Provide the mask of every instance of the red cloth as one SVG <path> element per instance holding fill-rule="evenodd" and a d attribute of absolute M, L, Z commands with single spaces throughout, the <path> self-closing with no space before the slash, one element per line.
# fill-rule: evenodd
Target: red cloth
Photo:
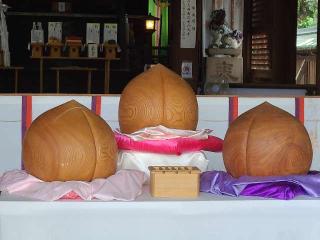
<path fill-rule="evenodd" d="M 127 136 L 115 132 L 115 136 L 118 146 L 118 148 L 122 150 L 130 150 L 144 152 L 148 152 L 164 154 L 174 154 L 179 155 L 186 152 L 193 152 L 202 150 L 214 152 L 221 152 L 222 150 L 223 140 L 217 137 L 210 136 L 206 139 L 202 139 L 186 138 L 183 137 L 170 139 L 160 140 L 152 140 L 136 141 Z"/>

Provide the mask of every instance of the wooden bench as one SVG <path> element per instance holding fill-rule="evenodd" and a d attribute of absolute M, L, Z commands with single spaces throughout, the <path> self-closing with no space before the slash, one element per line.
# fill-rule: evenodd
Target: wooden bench
<path fill-rule="evenodd" d="M 23 70 L 25 68 L 23 67 L 19 67 L 15 66 L 5 67 L 1 66 L 0 69 L 0 71 L 12 71 L 10 70 L 14 71 L 14 85 L 15 93 L 19 92 L 18 91 L 18 82 L 19 74 L 19 70 Z"/>
<path fill-rule="evenodd" d="M 82 71 L 87 72 L 88 76 L 87 81 L 87 93 L 91 93 L 92 77 L 92 72 L 94 71 L 98 71 L 98 69 L 96 68 L 81 67 L 75 66 L 70 66 L 66 67 L 53 67 L 49 69 L 56 71 L 56 90 L 58 94 L 60 91 L 60 72 L 63 71 Z"/>

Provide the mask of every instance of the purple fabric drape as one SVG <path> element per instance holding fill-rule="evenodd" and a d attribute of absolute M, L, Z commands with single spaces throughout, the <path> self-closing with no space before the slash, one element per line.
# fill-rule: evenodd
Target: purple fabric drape
<path fill-rule="evenodd" d="M 255 196 L 288 200 L 300 195 L 307 195 L 313 197 L 320 197 L 320 172 L 311 172 L 306 175 L 275 176 L 267 177 L 255 177 L 245 176 L 238 178 L 234 178 L 226 172 L 218 171 L 209 171 L 201 174 L 200 183 L 200 191 L 205 192 L 222 195 L 235 196 Z"/>

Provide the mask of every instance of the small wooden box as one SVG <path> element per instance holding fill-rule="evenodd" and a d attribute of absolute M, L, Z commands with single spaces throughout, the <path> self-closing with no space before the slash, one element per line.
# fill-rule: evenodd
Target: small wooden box
<path fill-rule="evenodd" d="M 4 66 L 4 54 L 2 50 L 0 50 L 0 67 Z"/>
<path fill-rule="evenodd" d="M 31 56 L 34 58 L 39 58 L 43 56 L 43 45 L 45 44 L 41 43 L 32 43 L 31 46 Z"/>
<path fill-rule="evenodd" d="M 105 58 L 110 60 L 112 59 L 116 59 L 117 50 L 118 46 L 117 44 L 110 44 L 106 43 L 105 42 L 104 47 Z"/>
<path fill-rule="evenodd" d="M 64 44 L 59 43 L 56 43 L 52 44 L 48 44 L 48 46 L 50 49 L 50 57 L 61 57 L 61 49 L 63 45 Z"/>
<path fill-rule="evenodd" d="M 68 44 L 69 50 L 69 57 L 72 58 L 76 58 L 80 57 L 80 49 L 82 45 L 83 44 L 79 44 L 75 43 L 76 44 Z"/>
<path fill-rule="evenodd" d="M 150 192 L 153 197 L 157 197 L 176 198 L 180 197 L 183 198 L 193 198 L 198 197 L 199 193 L 200 175 L 200 171 L 197 167 L 181 166 L 149 166 L 150 174 Z"/>

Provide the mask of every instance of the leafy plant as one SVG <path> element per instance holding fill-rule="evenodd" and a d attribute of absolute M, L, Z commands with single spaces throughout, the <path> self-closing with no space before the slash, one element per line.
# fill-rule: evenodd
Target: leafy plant
<path fill-rule="evenodd" d="M 318 7 L 318 0 L 298 0 L 298 7 L 297 11 L 298 17 L 298 28 L 305 28 L 313 26 L 315 26 L 317 23 Z"/>

